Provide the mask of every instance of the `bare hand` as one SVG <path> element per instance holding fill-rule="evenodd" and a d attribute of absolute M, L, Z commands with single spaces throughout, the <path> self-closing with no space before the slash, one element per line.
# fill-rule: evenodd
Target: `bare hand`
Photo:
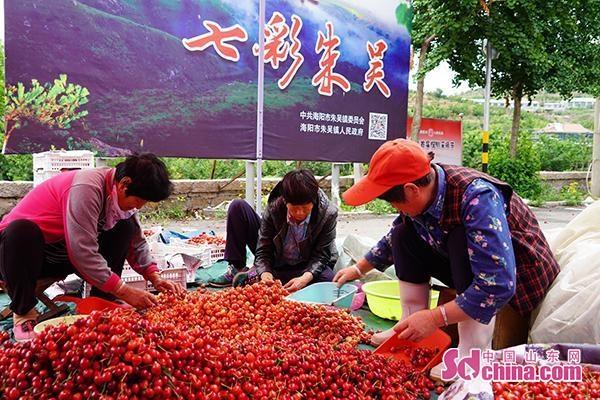
<path fill-rule="evenodd" d="M 309 272 L 310 273 L 305 273 L 305 275 L 300 276 L 297 278 L 291 279 L 288 283 L 287 282 L 283 288 L 287 290 L 289 292 L 294 292 L 301 289 L 307 285 L 309 284 L 312 279 L 312 273 L 310 276 L 306 275 L 311 273 Z"/>
<path fill-rule="evenodd" d="M 432 334 L 438 327 L 435 321 L 431 310 L 421 310 L 411 315 L 407 318 L 394 326 L 394 330 L 398 333 L 400 339 L 413 341 L 417 342 Z"/>
<path fill-rule="evenodd" d="M 260 277 L 262 282 L 267 283 L 272 283 L 274 282 L 274 278 L 271 272 L 264 272 Z"/>
<path fill-rule="evenodd" d="M 359 279 L 361 276 L 356 265 L 352 265 L 354 266 L 347 267 L 340 270 L 334 276 L 333 280 L 337 285 L 337 287 L 341 287 L 345 283 L 354 280 Z"/>
<path fill-rule="evenodd" d="M 155 289 L 161 292 L 171 292 L 178 296 L 184 297 L 186 293 L 186 289 L 176 282 L 171 281 L 160 278 L 153 280 L 152 283 Z"/>
<path fill-rule="evenodd" d="M 146 291 L 142 290 L 124 284 L 115 294 L 119 298 L 132 306 L 138 309 L 143 309 L 154 306 L 158 304 L 156 297 L 152 294 Z"/>

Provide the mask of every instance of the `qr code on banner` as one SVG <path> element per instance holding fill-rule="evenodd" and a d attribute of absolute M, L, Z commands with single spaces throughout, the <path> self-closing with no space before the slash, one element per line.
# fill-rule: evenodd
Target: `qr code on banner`
<path fill-rule="evenodd" d="M 369 113 L 369 129 L 368 138 L 372 140 L 387 140 L 387 129 L 388 115 L 379 113 Z"/>

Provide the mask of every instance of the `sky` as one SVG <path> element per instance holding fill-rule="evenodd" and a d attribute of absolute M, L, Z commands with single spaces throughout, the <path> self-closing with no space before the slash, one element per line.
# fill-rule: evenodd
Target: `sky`
<path fill-rule="evenodd" d="M 463 83 L 458 87 L 454 87 L 452 84 L 452 80 L 455 75 L 446 62 L 443 62 L 442 64 L 427 74 L 425 78 L 425 92 L 432 92 L 438 89 L 441 89 L 445 95 L 455 95 L 469 90 L 468 84 Z M 411 75 L 409 79 L 409 88 L 412 90 L 416 90 L 416 81 L 413 75 L 415 71 L 411 71 Z"/>

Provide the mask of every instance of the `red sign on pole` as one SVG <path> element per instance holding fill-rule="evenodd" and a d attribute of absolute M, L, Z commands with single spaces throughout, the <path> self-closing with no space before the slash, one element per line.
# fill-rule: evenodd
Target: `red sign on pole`
<path fill-rule="evenodd" d="M 419 135 L 419 142 L 422 148 L 427 152 L 431 151 L 435 153 L 434 162 L 445 164 L 458 165 L 462 165 L 462 121 L 437 119 L 423 118 L 421 124 Z M 412 117 L 407 118 L 407 132 L 410 132 L 412 121 Z"/>

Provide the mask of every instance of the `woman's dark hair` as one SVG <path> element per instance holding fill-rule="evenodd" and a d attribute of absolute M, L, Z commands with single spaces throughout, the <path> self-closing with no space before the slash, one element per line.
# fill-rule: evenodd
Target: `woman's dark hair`
<path fill-rule="evenodd" d="M 127 187 L 125 192 L 127 196 L 136 196 L 148 201 L 156 202 L 164 200 L 169 197 L 173 190 L 173 186 L 169 179 L 169 175 L 166 165 L 156 155 L 150 153 L 128 156 L 125 161 L 117 164 L 115 177 L 117 182 L 121 181 L 124 177 L 129 177 L 132 181 Z"/>
<path fill-rule="evenodd" d="M 389 202 L 398 202 L 402 203 L 406 201 L 404 187 L 405 184 L 401 184 L 393 187 L 379 196 L 377 197 L 380 199 Z M 433 171 L 430 171 L 427 175 L 412 182 L 415 186 L 422 187 L 427 186 L 433 179 L 435 175 Z"/>
<path fill-rule="evenodd" d="M 313 174 L 309 171 L 305 169 L 299 169 L 287 173 L 281 181 L 281 191 L 284 201 L 293 205 L 300 205 L 310 203 L 317 204 L 319 186 Z"/>

